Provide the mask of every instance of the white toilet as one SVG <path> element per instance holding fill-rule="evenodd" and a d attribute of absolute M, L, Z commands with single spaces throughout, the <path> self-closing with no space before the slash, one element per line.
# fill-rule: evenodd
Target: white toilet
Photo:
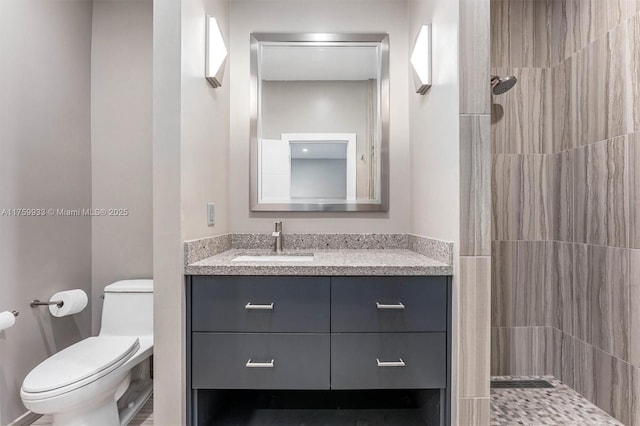
<path fill-rule="evenodd" d="M 153 280 L 124 280 L 106 286 L 102 316 L 101 330 L 98 336 L 85 339 L 55 354 L 38 365 L 26 376 L 21 389 L 21 398 L 26 407 L 36 413 L 53 415 L 53 425 L 117 426 L 127 424 L 152 393 L 152 382 L 149 377 L 150 357 L 153 352 Z"/>

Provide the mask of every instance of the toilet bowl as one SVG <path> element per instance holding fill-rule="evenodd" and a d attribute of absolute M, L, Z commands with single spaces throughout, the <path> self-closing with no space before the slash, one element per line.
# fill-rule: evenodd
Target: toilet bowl
<path fill-rule="evenodd" d="M 132 374 L 135 370 L 148 369 L 149 359 L 153 352 L 153 280 L 126 280 L 114 283 L 106 287 L 100 335 L 85 339 L 53 355 L 34 368 L 25 378 L 21 390 L 21 397 L 25 406 L 35 413 L 52 415 L 54 425 L 85 426 L 101 425 L 108 426 L 126 424 L 150 396 L 152 389 L 152 382 L 148 374 Z M 120 399 L 126 400 L 126 404 L 119 404 Z"/>

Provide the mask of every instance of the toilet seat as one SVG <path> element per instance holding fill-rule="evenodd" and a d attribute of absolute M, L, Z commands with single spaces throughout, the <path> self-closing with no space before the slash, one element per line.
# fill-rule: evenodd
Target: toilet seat
<path fill-rule="evenodd" d="M 104 376 L 122 365 L 136 353 L 140 346 L 138 338 L 133 336 L 98 336 L 85 339 L 57 353 L 44 361 L 32 370 L 24 380 L 21 392 L 22 397 L 31 400 L 36 400 L 53 397 L 73 390 L 86 385 Z"/>

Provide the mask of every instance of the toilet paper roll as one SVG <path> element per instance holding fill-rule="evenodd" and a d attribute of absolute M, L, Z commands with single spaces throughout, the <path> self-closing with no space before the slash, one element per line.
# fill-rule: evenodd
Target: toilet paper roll
<path fill-rule="evenodd" d="M 15 324 L 15 317 L 13 313 L 8 311 L 3 311 L 5 312 L 0 312 L 0 331 L 4 330 L 11 327 Z"/>
<path fill-rule="evenodd" d="M 50 305 L 49 308 L 51 314 L 56 317 L 61 317 L 75 314 L 82 311 L 88 305 L 88 298 L 86 293 L 80 289 L 73 289 L 75 290 L 64 291 L 56 293 L 51 297 L 50 301 L 62 301 L 64 306 L 60 307 L 56 305 Z"/>

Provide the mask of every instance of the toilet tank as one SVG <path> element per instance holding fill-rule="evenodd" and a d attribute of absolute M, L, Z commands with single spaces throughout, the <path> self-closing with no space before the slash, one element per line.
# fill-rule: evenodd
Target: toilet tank
<path fill-rule="evenodd" d="M 127 280 L 119 281 L 104 287 L 104 299 L 100 335 L 147 336 L 153 336 L 153 279 L 140 279 L 138 280 Z"/>

